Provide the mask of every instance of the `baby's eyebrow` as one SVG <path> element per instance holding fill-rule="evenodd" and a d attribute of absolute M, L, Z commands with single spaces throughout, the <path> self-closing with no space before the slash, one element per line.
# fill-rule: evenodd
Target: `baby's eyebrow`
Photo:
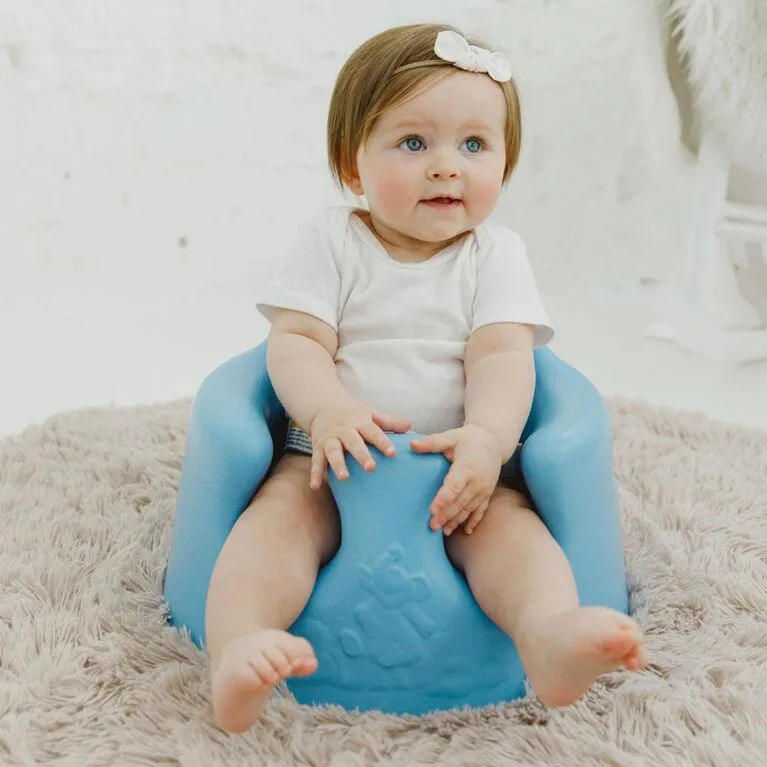
<path fill-rule="evenodd" d="M 435 129 L 440 124 L 436 121 L 425 118 L 404 118 L 391 125 L 388 130 L 392 132 L 410 129 Z M 490 125 L 481 119 L 470 119 L 458 126 L 460 131 L 474 130 L 491 131 Z"/>
<path fill-rule="evenodd" d="M 489 124 L 482 120 L 477 119 L 473 119 L 466 122 L 462 124 L 461 128 L 468 130 L 479 130 L 490 131 L 491 127 Z"/>
<path fill-rule="evenodd" d="M 419 128 L 434 128 L 437 124 L 436 122 L 431 120 L 418 118 L 405 118 L 394 123 L 388 130 L 394 131 Z"/>

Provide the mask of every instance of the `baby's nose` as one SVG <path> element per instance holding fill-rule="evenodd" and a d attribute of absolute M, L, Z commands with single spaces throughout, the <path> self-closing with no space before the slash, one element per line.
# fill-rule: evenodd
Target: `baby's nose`
<path fill-rule="evenodd" d="M 435 154 L 427 172 L 430 179 L 436 180 L 456 178 L 460 175 L 456 159 L 451 152 L 440 152 Z"/>
<path fill-rule="evenodd" d="M 458 168 L 454 164 L 446 163 L 442 163 L 440 164 L 436 164 L 429 169 L 428 175 L 431 180 L 436 180 L 458 178 L 459 174 Z"/>

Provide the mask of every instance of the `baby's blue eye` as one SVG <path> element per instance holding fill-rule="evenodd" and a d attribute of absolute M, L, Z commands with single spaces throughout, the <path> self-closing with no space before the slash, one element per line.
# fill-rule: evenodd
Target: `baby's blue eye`
<path fill-rule="evenodd" d="M 482 144 L 480 140 L 476 138 L 468 138 L 464 143 L 466 150 L 470 153 L 478 153 L 482 148 Z"/>
<path fill-rule="evenodd" d="M 405 139 L 400 143 L 400 147 L 403 147 L 407 149 L 407 151 L 413 152 L 417 152 L 422 151 L 425 147 L 424 142 L 419 137 L 412 136 Z"/>

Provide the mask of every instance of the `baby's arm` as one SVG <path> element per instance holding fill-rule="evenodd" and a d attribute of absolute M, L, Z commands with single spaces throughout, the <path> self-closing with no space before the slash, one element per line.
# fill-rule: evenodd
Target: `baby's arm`
<path fill-rule="evenodd" d="M 365 443 L 373 444 L 384 454 L 393 455 L 396 449 L 383 430 L 403 432 L 409 429 L 410 423 L 378 411 L 354 399 L 337 378 L 334 359 L 339 343 L 334 329 L 314 316 L 294 310 L 281 309 L 273 319 L 267 346 L 267 367 L 274 388 L 285 409 L 304 431 L 311 435 L 313 448 L 310 487 L 320 488 L 328 464 L 340 480 L 349 477 L 344 457 L 345 449 L 369 472 L 376 465 Z"/>
<path fill-rule="evenodd" d="M 465 424 L 479 426 L 495 437 L 504 463 L 513 455 L 529 415 L 535 387 L 535 371 L 533 353 L 533 330 L 531 326 L 512 323 L 496 323 L 481 327 L 472 333 L 467 344 L 464 363 L 466 379 L 465 404 Z"/>
<path fill-rule="evenodd" d="M 411 442 L 414 452 L 443 452 L 452 465 L 430 508 L 433 529 L 443 528 L 448 536 L 460 525 L 465 525 L 466 533 L 471 533 L 482 518 L 497 485 L 502 465 L 513 455 L 530 411 L 535 382 L 535 372 L 533 356 L 533 330 L 530 326 L 513 323 L 494 323 L 479 328 L 469 337 L 465 357 L 466 386 L 465 397 L 465 421 L 462 427 Z"/>
<path fill-rule="evenodd" d="M 306 433 L 310 434 L 313 421 L 319 411 L 329 402 L 342 399 L 350 396 L 337 377 L 334 360 L 338 345 L 337 333 L 326 323 L 306 313 L 287 309 L 280 309 L 273 318 L 267 344 L 267 368 L 277 396 L 291 417 Z"/>

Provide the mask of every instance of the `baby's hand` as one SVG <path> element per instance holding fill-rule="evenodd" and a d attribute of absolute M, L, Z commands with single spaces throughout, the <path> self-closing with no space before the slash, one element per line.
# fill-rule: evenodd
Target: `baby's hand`
<path fill-rule="evenodd" d="M 460 525 L 464 524 L 466 533 L 471 534 L 481 520 L 487 508 L 491 496 L 497 485 L 502 465 L 502 455 L 497 441 L 486 429 L 473 425 L 465 426 L 411 441 L 411 446 L 415 453 L 444 453 L 452 465 L 429 510 L 432 515 L 431 528 L 437 530 L 444 525 L 444 535 L 449 535 Z"/>
<path fill-rule="evenodd" d="M 317 489 L 321 486 L 324 474 L 329 465 L 340 480 L 344 480 L 349 476 L 343 454 L 346 449 L 365 471 L 373 471 L 375 462 L 365 443 L 374 444 L 384 455 L 393 456 L 396 449 L 383 430 L 404 433 L 410 428 L 411 423 L 378 411 L 351 398 L 331 402 L 317 413 L 311 425 L 311 435 L 313 450 L 310 478 L 310 488 Z"/>

